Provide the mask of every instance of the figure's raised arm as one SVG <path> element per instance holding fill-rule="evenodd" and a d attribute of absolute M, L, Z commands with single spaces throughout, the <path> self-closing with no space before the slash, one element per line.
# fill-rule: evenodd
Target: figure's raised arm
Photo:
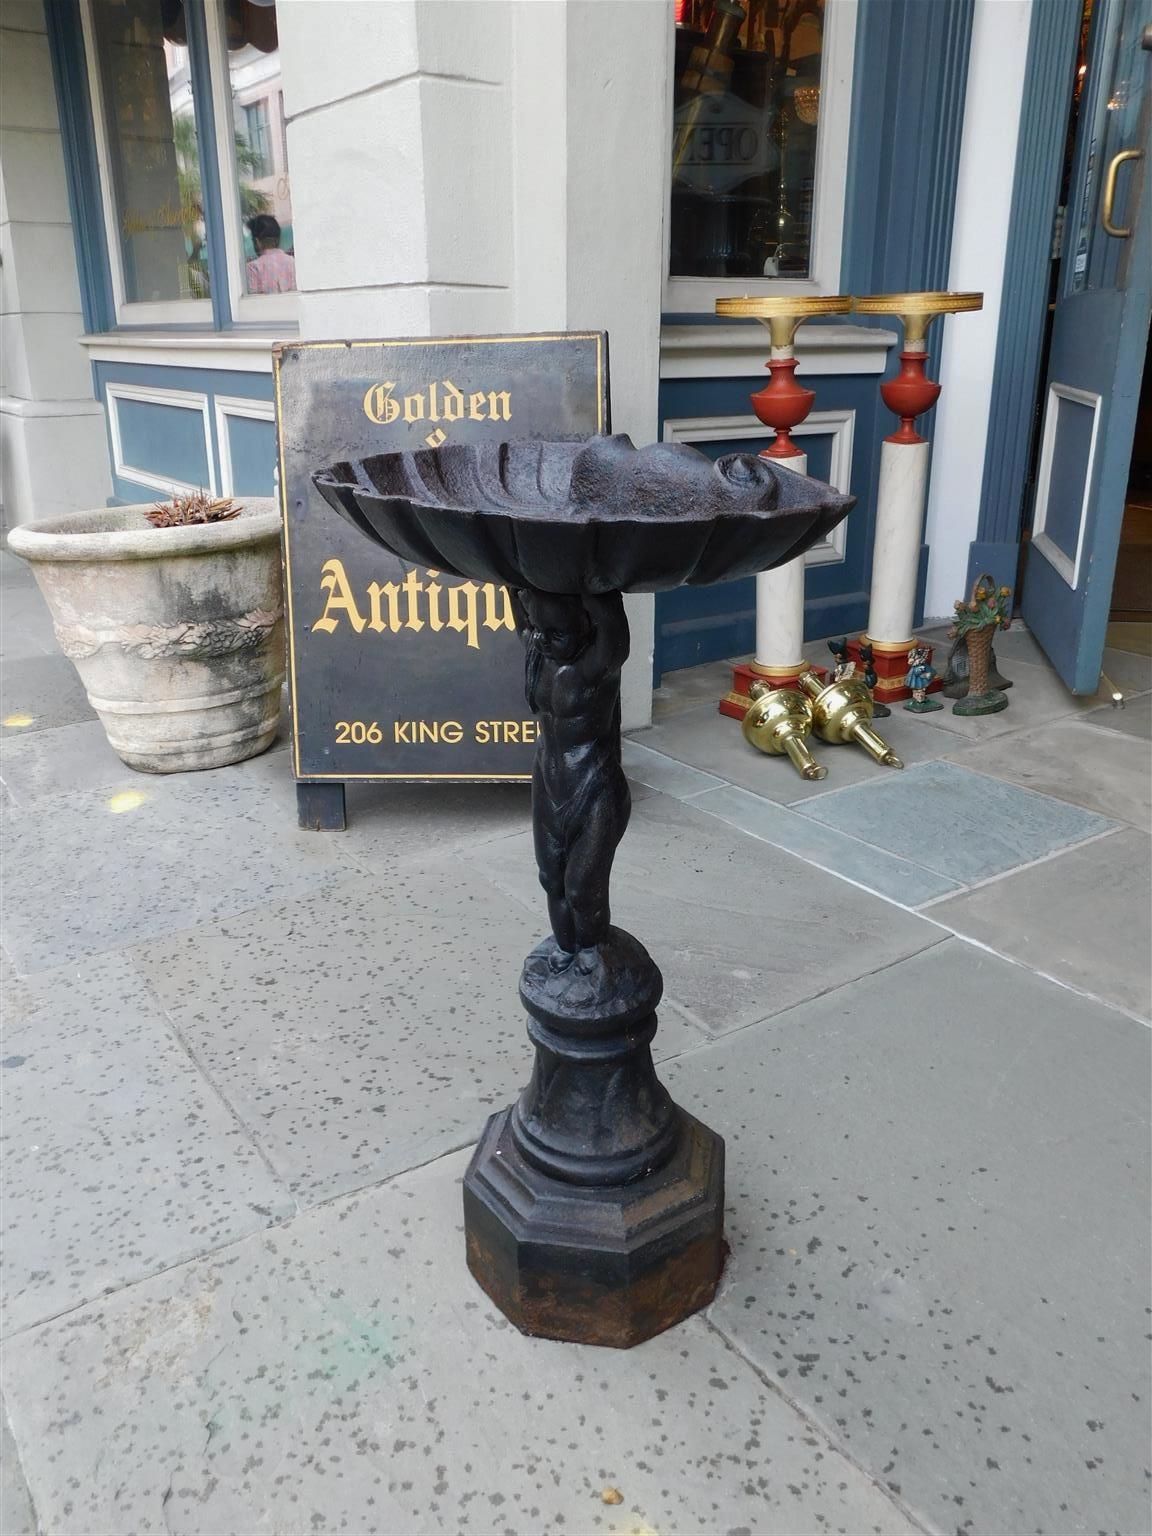
<path fill-rule="evenodd" d="M 620 670 L 629 653 L 629 633 L 621 592 L 613 592 L 596 596 L 584 596 L 582 600 L 594 630 L 593 639 L 583 658 L 583 670 L 588 677 Z"/>

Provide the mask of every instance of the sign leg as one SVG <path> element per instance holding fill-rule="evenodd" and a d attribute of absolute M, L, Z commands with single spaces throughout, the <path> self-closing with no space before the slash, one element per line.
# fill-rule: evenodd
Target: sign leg
<path fill-rule="evenodd" d="M 296 784 L 298 822 L 299 828 L 307 830 L 346 830 L 345 787 L 343 782 L 300 782 Z"/>

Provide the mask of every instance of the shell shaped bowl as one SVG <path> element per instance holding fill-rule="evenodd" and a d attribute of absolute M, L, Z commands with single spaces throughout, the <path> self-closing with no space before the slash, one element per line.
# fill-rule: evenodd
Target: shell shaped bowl
<path fill-rule="evenodd" d="M 713 459 L 686 445 L 659 444 L 637 450 L 625 434 L 576 439 L 514 441 L 390 453 L 338 464 L 313 475 L 314 485 L 334 509 L 369 538 L 404 560 L 452 575 L 552 593 L 597 595 L 612 591 L 653 592 L 741 577 L 788 562 L 825 537 L 849 513 L 855 498 L 748 453 Z"/>

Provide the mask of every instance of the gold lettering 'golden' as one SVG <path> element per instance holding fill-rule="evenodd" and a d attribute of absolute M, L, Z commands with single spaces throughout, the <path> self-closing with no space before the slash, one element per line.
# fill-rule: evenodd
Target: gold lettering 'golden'
<path fill-rule="evenodd" d="M 510 421 L 512 417 L 510 392 L 477 390 L 466 394 L 449 379 L 432 382 L 418 390 L 398 396 L 396 381 L 386 381 L 370 385 L 363 396 L 363 409 L 369 420 L 378 425 L 391 425 L 401 420 L 408 424 L 445 422 L 450 424 L 466 420 Z M 438 429 L 427 436 L 427 442 L 437 437 L 441 443 L 447 439 Z"/>
<path fill-rule="evenodd" d="M 477 584 L 473 582 L 445 583 L 438 570 L 426 570 L 424 582 L 415 568 L 407 571 L 401 583 L 371 581 L 366 587 L 362 604 L 358 602 L 341 559 L 332 557 L 321 566 L 320 586 L 324 601 L 323 614 L 311 625 L 311 632 L 335 633 L 344 620 L 358 636 L 366 630 L 376 634 L 399 634 L 403 629 L 418 633 L 426 628 L 436 635 L 446 630 L 463 636 L 467 648 L 480 649 L 480 629 L 514 631 L 515 623 L 508 589 L 491 583 Z"/>

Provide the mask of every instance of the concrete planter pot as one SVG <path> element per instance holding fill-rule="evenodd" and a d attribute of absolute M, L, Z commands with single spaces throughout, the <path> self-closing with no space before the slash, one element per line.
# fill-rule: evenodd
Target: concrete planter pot
<path fill-rule="evenodd" d="M 165 773 L 218 767 L 259 754 L 271 745 L 279 723 L 285 666 L 279 513 L 272 498 L 250 498 L 238 518 L 213 524 L 157 529 L 145 522 L 146 505 L 91 510 L 18 526 L 9 535 L 9 548 L 30 563 L 50 610 L 58 643 L 75 665 L 114 750 L 132 769 Z"/>

